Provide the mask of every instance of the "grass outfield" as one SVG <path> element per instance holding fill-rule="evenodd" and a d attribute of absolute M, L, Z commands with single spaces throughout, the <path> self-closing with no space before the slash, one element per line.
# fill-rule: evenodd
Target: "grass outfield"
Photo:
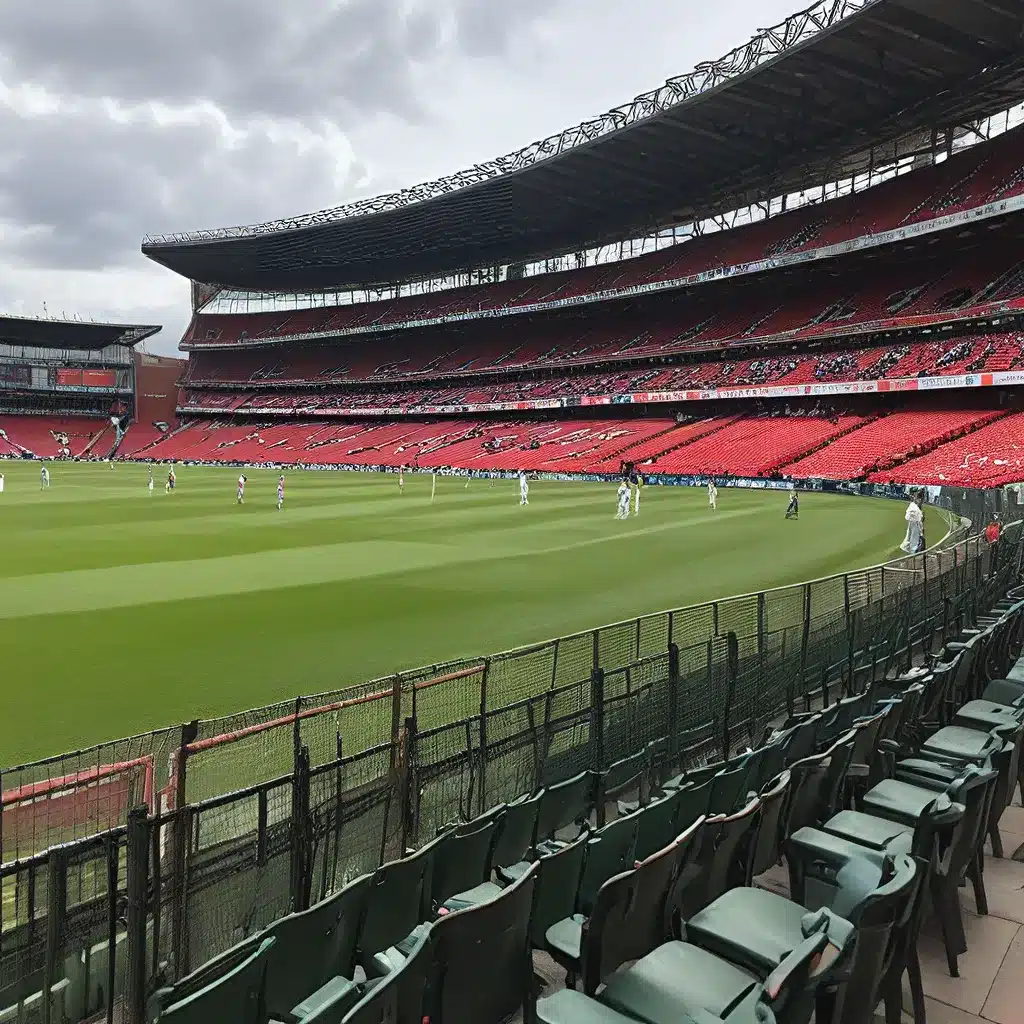
<path fill-rule="evenodd" d="M 285 511 L 276 511 L 275 472 L 250 470 L 245 507 L 234 504 L 237 470 L 179 467 L 177 492 L 164 494 L 165 470 L 157 466 L 155 494 L 148 496 L 146 466 L 53 464 L 51 489 L 40 492 L 38 463 L 4 463 L 6 491 L 0 497 L 0 656 L 4 668 L 6 711 L 0 722 L 0 764 L 6 765 L 181 721 L 234 711 L 464 655 L 486 653 L 646 613 L 858 568 L 893 556 L 904 531 L 902 504 L 819 494 L 802 497 L 800 522 L 784 521 L 784 494 L 721 489 L 717 514 L 710 512 L 704 490 L 650 487 L 644 490 L 640 517 L 616 522 L 614 485 L 532 482 L 529 508 L 519 508 L 517 481 L 484 482 L 439 478 L 436 501 L 430 504 L 430 475 L 410 477 L 401 496 L 394 475 L 288 472 Z M 928 524 L 930 540 L 943 529 L 938 516 Z"/>

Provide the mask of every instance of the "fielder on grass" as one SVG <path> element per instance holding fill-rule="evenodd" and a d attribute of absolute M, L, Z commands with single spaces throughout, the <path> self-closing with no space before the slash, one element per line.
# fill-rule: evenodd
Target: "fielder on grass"
<path fill-rule="evenodd" d="M 618 504 L 615 519 L 624 519 L 629 518 L 630 496 L 630 487 L 625 479 L 620 484 L 617 493 L 617 500 Z"/>

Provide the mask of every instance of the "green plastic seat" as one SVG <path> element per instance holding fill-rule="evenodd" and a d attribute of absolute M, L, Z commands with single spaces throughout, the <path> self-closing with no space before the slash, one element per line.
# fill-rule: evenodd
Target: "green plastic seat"
<path fill-rule="evenodd" d="M 222 953 L 208 961 L 172 985 L 157 989 L 148 1000 L 147 1009 L 147 1020 L 155 1020 L 170 1006 L 204 989 L 218 980 L 252 957 L 261 947 L 266 937 L 265 933 L 259 932 L 242 940 Z"/>
<path fill-rule="evenodd" d="M 540 794 L 534 830 L 534 849 L 537 856 L 549 854 L 566 845 L 566 840 L 558 839 L 556 833 L 574 825 L 581 831 L 587 824 L 596 806 L 598 783 L 598 773 L 585 771 L 562 782 L 551 785 Z M 507 865 L 498 860 L 498 876 L 505 884 L 512 884 L 524 875 L 532 862 L 528 857 L 520 861 Z"/>
<path fill-rule="evenodd" d="M 408 957 L 388 975 L 368 986 L 362 999 L 341 1016 L 337 1005 L 325 1004 L 312 1015 L 303 1020 L 301 1024 L 421 1024 L 424 1017 L 426 995 L 433 963 L 436 940 L 429 926 L 411 949 Z"/>
<path fill-rule="evenodd" d="M 649 1024 L 674 1024 L 680 1007 L 696 1007 L 719 1017 L 726 1017 L 744 1005 L 759 1002 L 761 994 L 760 978 L 690 943 L 672 941 L 661 946 L 630 967 L 611 976 L 600 996 L 601 1001 L 626 1015 Z"/>
<path fill-rule="evenodd" d="M 628 1016 L 599 1000 L 572 989 L 562 989 L 538 1001 L 536 1007 L 536 1018 L 539 1024 L 637 1024 L 636 1019 Z M 764 1003 L 760 1002 L 748 1012 L 737 1010 L 729 1019 L 729 1024 L 775 1024 L 775 1017 Z M 723 1024 L 722 1019 L 703 1010 L 681 1006 L 676 1009 L 675 1024 Z"/>
<path fill-rule="evenodd" d="M 877 817 L 886 818 L 906 825 L 912 829 L 925 811 L 935 799 L 936 791 L 895 779 L 886 779 L 864 794 L 862 802 L 865 812 Z"/>
<path fill-rule="evenodd" d="M 781 774 L 767 784 L 760 793 L 760 817 L 749 852 L 744 884 L 749 885 L 753 879 L 767 871 L 779 861 L 784 837 L 785 814 L 790 794 L 791 774 L 785 769 Z"/>
<path fill-rule="evenodd" d="M 431 917 L 430 888 L 434 857 L 443 851 L 451 832 L 443 834 L 410 856 L 383 865 L 373 874 L 369 889 L 367 908 L 359 940 L 358 959 L 369 977 L 385 975 L 402 963 L 406 956 L 396 948 Z M 412 940 L 416 944 L 424 932 L 421 927 Z"/>
<path fill-rule="evenodd" d="M 220 1024 L 267 1024 L 269 1019 L 266 1002 L 266 983 L 267 961 L 277 940 L 271 937 L 263 939 L 258 949 L 246 959 L 209 985 L 166 1007 L 156 1019 L 167 1024 L 209 1024 L 212 1020 Z"/>
<path fill-rule="evenodd" d="M 453 1024 L 500 1024 L 519 1012 L 532 990 L 532 964 L 530 942 L 531 912 L 541 865 L 534 865 L 524 877 L 495 900 L 443 917 L 431 927 L 435 950 L 429 981 L 427 1002 L 421 1018 Z"/>
<path fill-rule="evenodd" d="M 582 875 L 589 834 L 585 833 L 572 843 L 540 858 L 537 864 L 537 876 L 535 892 L 535 903 L 530 920 L 532 944 L 538 949 L 546 948 L 546 935 L 549 928 L 559 921 L 569 918 L 575 913 L 577 896 Z"/>
<path fill-rule="evenodd" d="M 982 764 L 1000 750 L 1003 744 L 1003 734 L 1014 727 L 1008 723 L 1006 729 L 998 728 L 988 732 L 956 725 L 944 727 L 926 740 L 921 749 L 921 753 L 967 764 Z"/>
<path fill-rule="evenodd" d="M 632 867 L 635 862 L 635 848 L 640 816 L 643 812 L 616 820 L 594 833 L 587 843 L 583 870 L 577 896 L 577 906 L 581 913 L 588 915 L 592 910 L 599 890 L 608 879 Z"/>
<path fill-rule="evenodd" d="M 757 888 L 738 888 L 727 892 L 686 922 L 686 937 L 712 954 L 733 959 L 757 976 L 765 977 L 803 940 L 802 925 L 809 912 L 806 908 L 773 892 Z M 728 936 L 727 942 L 720 941 L 720 936 Z"/>
<path fill-rule="evenodd" d="M 458 826 L 447 835 L 446 840 L 434 855 L 430 885 L 430 899 L 435 912 L 456 894 L 487 883 L 490 877 L 492 853 L 501 822 L 500 816 L 490 816 Z"/>
<path fill-rule="evenodd" d="M 286 1014 L 300 1018 L 310 1016 L 321 1003 L 331 1002 L 342 1006 L 346 993 L 351 1005 L 359 999 L 359 989 L 354 980 L 357 941 L 367 903 L 372 875 L 366 875 L 352 882 L 338 893 L 305 911 L 286 916 L 270 926 L 265 934 L 278 940 L 269 959 L 267 974 L 267 1004 L 272 1017 L 286 1019 Z"/>
<path fill-rule="evenodd" d="M 677 827 L 682 797 L 682 792 L 677 790 L 652 802 L 646 806 L 638 817 L 638 828 L 636 846 L 636 856 L 638 860 L 644 860 L 669 844 L 679 831 Z"/>
<path fill-rule="evenodd" d="M 634 815 L 616 820 L 597 832 L 587 843 L 585 857 L 573 913 L 551 925 L 545 932 L 545 943 L 552 956 L 572 975 L 579 969 L 582 928 L 596 905 L 603 886 L 611 879 L 624 873 L 634 862 L 638 819 L 643 812 Z"/>

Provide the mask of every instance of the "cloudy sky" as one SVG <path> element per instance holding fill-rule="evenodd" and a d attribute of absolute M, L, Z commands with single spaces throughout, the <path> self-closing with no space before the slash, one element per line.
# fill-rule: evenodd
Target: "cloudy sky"
<path fill-rule="evenodd" d="M 24 315 L 71 315 L 161 323 L 165 332 L 149 343 L 150 351 L 173 353 L 188 318 L 188 284 L 139 255 L 144 234 L 225 226 L 296 214 L 443 175 L 511 150 L 614 106 L 705 59 L 715 58 L 802 6 L 795 0 L 472 0 L 80 0 L 57 6 L 36 0 L 4 0 L 0 5 L 0 311 Z"/>

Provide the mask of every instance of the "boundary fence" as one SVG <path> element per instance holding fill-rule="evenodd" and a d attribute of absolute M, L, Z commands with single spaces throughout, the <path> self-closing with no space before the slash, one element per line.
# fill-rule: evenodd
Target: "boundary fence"
<path fill-rule="evenodd" d="M 292 910 L 302 909 L 436 833 L 439 827 L 588 768 L 606 770 L 638 750 L 678 770 L 726 760 L 760 739 L 769 724 L 790 713 L 863 691 L 972 619 L 1020 578 L 1024 530 L 1014 522 L 994 545 L 961 530 L 930 551 L 840 576 L 638 618 L 511 652 L 407 672 L 354 687 L 137 737 L 3 772 L 4 806 L 18 808 L 13 834 L 8 809 L 0 818 L 0 951 L 0 1008 L 17 1006 L 12 1020 L 43 1024 L 85 1018 L 142 1022 L 146 995 Z M 997 508 L 1002 494 L 932 495 L 941 505 L 968 508 L 979 525 Z"/>

